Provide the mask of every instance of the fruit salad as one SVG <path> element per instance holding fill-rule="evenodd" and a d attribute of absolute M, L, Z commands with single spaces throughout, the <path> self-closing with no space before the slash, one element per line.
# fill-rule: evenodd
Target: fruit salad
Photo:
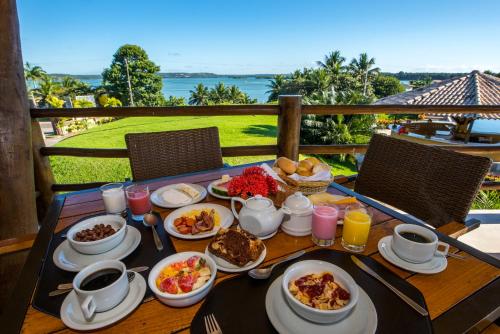
<path fill-rule="evenodd" d="M 205 260 L 198 256 L 192 256 L 186 260 L 173 263 L 170 264 L 161 270 L 156 280 L 156 284 L 160 291 L 172 294 L 180 294 L 187 293 L 200 288 L 210 279 L 211 273 L 210 269 Z"/>

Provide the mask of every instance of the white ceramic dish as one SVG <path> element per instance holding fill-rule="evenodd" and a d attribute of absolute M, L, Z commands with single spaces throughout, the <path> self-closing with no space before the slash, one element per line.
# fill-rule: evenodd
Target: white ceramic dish
<path fill-rule="evenodd" d="M 75 292 L 71 291 L 65 299 L 61 307 L 60 315 L 63 322 L 69 328 L 80 331 L 96 330 L 110 325 L 119 321 L 135 310 L 136 307 L 142 303 L 146 290 L 146 281 L 141 275 L 136 273 L 133 281 L 129 285 L 129 292 L 123 301 L 113 308 L 104 312 L 96 313 L 90 321 L 87 321 L 84 317 L 80 307 L 78 299 Z"/>
<path fill-rule="evenodd" d="M 220 182 L 220 180 L 216 180 L 209 184 L 207 188 L 209 194 L 214 197 L 221 199 L 228 200 L 232 199 L 231 198 L 230 196 L 225 196 L 214 193 L 212 187 L 215 183 Z"/>
<path fill-rule="evenodd" d="M 394 265 L 401 268 L 412 272 L 426 274 L 435 274 L 441 272 L 445 270 L 447 266 L 447 258 L 436 254 L 430 261 L 423 263 L 414 263 L 408 262 L 398 257 L 392 249 L 392 241 L 393 235 L 381 238 L 378 243 L 378 249 L 383 258 Z"/>
<path fill-rule="evenodd" d="M 164 225 L 165 230 L 171 235 L 178 238 L 185 239 L 201 239 L 210 237 L 214 236 L 221 227 L 225 228 L 229 228 L 232 224 L 234 220 L 234 217 L 231 211 L 227 208 L 223 206 L 216 204 L 205 203 L 201 203 L 183 207 L 176 210 L 171 213 L 165 218 Z M 193 235 L 189 234 L 183 234 L 179 233 L 173 224 L 175 219 L 179 218 L 184 214 L 193 210 L 200 210 L 202 209 L 213 209 L 217 211 L 220 216 L 220 226 L 216 226 L 210 231 L 197 234 Z"/>
<path fill-rule="evenodd" d="M 125 236 L 121 243 L 116 247 L 107 252 L 93 255 L 82 254 L 73 249 L 69 244 L 68 240 L 63 241 L 56 249 L 53 254 L 53 261 L 56 266 L 63 270 L 74 272 L 78 272 L 86 266 L 101 260 L 121 260 L 130 254 L 139 246 L 141 239 L 141 234 L 135 227 L 128 225 L 126 229 Z"/>
<path fill-rule="evenodd" d="M 359 290 L 358 286 L 350 275 L 340 267 L 328 262 L 316 260 L 305 260 L 293 264 L 287 269 L 283 275 L 282 286 L 283 293 L 288 304 L 297 314 L 310 321 L 323 324 L 337 322 L 348 316 L 351 311 L 356 305 L 358 300 Z M 337 310 L 319 310 L 306 305 L 297 300 L 290 292 L 288 288 L 289 282 L 309 274 L 327 272 L 333 275 L 335 282 L 350 293 L 350 299 L 347 305 Z"/>
<path fill-rule="evenodd" d="M 67 239 L 71 247 L 80 253 L 93 255 L 107 252 L 115 247 L 124 239 L 126 230 L 126 220 L 122 217 L 118 215 L 100 215 L 83 220 L 77 223 L 68 230 L 67 235 Z M 94 241 L 83 242 L 74 240 L 74 236 L 79 232 L 86 229 L 91 229 L 98 224 L 110 225 L 117 231 L 112 235 L 102 239 Z"/>
<path fill-rule="evenodd" d="M 261 264 L 264 260 L 267 254 L 267 250 L 264 245 L 264 249 L 259 257 L 256 261 L 247 263 L 244 267 L 239 267 L 213 254 L 208 251 L 208 245 L 205 251 L 206 255 L 213 259 L 217 266 L 218 270 L 226 272 L 234 273 L 247 271 L 252 269 L 256 267 Z"/>
<path fill-rule="evenodd" d="M 329 334 L 333 333 L 340 334 L 372 334 L 376 332 L 377 326 L 377 313 L 374 305 L 370 298 L 362 288 L 359 288 L 359 295 L 357 305 L 352 312 L 341 321 L 330 324 L 319 324 L 308 321 L 301 317 L 290 308 L 286 300 L 282 291 L 282 275 L 272 283 L 267 292 L 265 302 L 266 312 L 270 321 L 276 330 L 282 334 L 302 334 L 306 333 L 323 334 Z"/>
<path fill-rule="evenodd" d="M 182 252 L 170 256 L 157 263 L 151 270 L 148 279 L 148 284 L 150 288 L 159 300 L 164 304 L 175 307 L 184 307 L 195 304 L 207 295 L 213 285 L 217 271 L 217 267 L 214 261 L 208 256 L 199 252 Z M 204 259 L 210 268 L 211 274 L 209 281 L 207 282 L 200 288 L 184 294 L 172 294 L 160 291 L 156 285 L 155 281 L 161 270 L 172 263 L 186 260 L 192 256 L 199 256 Z"/>
<path fill-rule="evenodd" d="M 172 189 L 176 189 L 179 184 L 174 184 L 165 186 L 158 189 L 151 193 L 150 200 L 151 198 L 151 202 L 157 206 L 165 208 L 178 208 L 197 203 L 203 200 L 207 195 L 207 190 L 203 186 L 196 184 L 186 183 L 187 185 L 192 187 L 197 190 L 200 194 L 188 201 L 183 203 L 172 203 L 165 201 L 162 195 L 165 191 Z"/>

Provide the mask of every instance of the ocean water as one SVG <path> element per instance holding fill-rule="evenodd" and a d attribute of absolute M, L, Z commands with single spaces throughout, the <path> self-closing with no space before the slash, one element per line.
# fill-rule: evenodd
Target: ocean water
<path fill-rule="evenodd" d="M 268 94 L 266 93 L 269 89 L 270 79 L 253 77 L 212 77 L 210 78 L 164 78 L 162 91 L 167 99 L 170 95 L 185 98 L 187 103 L 189 101 L 190 93 L 198 83 L 202 83 L 209 88 L 213 88 L 217 83 L 222 82 L 227 86 L 236 85 L 244 92 L 248 94 L 252 98 L 257 99 L 259 103 L 263 103 L 267 102 Z M 492 133 L 500 133 L 500 120 L 476 120 L 473 127 L 473 132 Z M 82 80 L 94 86 L 101 85 L 101 80 L 97 79 L 91 80 Z M 409 81 L 402 80 L 402 83 L 409 84 Z"/>

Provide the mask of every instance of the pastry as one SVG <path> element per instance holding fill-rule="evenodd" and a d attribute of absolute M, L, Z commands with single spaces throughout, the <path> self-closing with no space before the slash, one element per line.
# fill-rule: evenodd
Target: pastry
<path fill-rule="evenodd" d="M 221 258 L 234 265 L 241 267 L 245 266 L 248 262 L 255 261 L 258 259 L 264 249 L 264 245 L 262 241 L 255 236 L 243 230 L 228 229 L 220 228 L 217 234 L 209 244 L 208 251 L 216 256 Z"/>

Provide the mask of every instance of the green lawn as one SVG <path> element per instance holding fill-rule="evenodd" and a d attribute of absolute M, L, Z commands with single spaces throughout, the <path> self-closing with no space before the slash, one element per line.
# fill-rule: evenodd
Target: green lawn
<path fill-rule="evenodd" d="M 126 133 L 164 131 L 197 128 L 215 126 L 219 128 L 221 146 L 232 146 L 255 145 L 276 144 L 276 116 L 218 116 L 214 117 L 201 116 L 197 117 L 136 117 L 123 119 L 96 127 L 59 142 L 56 146 L 61 147 L 104 148 L 125 148 L 124 136 Z M 128 159 L 86 158 L 64 157 L 51 157 L 50 161 L 57 183 L 76 183 L 102 181 L 122 181 L 131 175 Z M 274 159 L 274 156 L 258 156 L 256 157 L 242 157 L 224 158 L 224 162 L 233 165 L 243 164 L 257 161 Z M 334 163 L 334 174 L 350 175 L 354 173 L 354 167 L 346 163 Z"/>

